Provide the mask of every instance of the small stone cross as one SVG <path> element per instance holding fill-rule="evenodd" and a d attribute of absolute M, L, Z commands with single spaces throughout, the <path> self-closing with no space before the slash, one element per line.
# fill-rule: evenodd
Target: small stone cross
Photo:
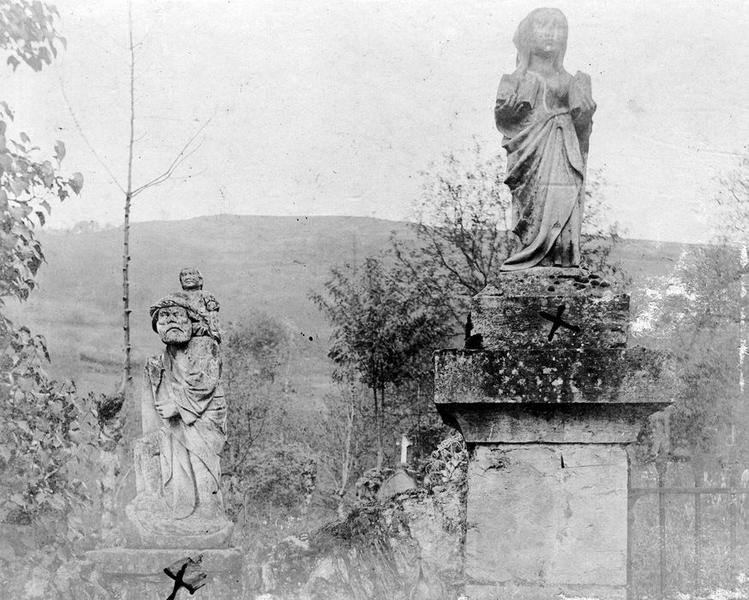
<path fill-rule="evenodd" d="M 407 465 L 408 459 L 408 447 L 412 445 L 412 444 L 405 435 L 402 435 L 401 444 L 401 455 L 400 462 L 403 466 Z"/>
<path fill-rule="evenodd" d="M 571 330 L 572 331 L 579 332 L 580 328 L 567 322 L 562 319 L 562 315 L 566 308 L 566 305 L 562 304 L 557 308 L 556 315 L 552 315 L 544 311 L 540 311 L 539 314 L 544 318 L 552 322 L 552 327 L 548 335 L 548 340 L 552 341 L 555 334 L 559 327 L 563 327 Z"/>

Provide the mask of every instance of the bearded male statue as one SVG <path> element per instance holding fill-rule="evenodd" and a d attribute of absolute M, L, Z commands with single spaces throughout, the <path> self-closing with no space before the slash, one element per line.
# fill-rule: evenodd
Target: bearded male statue
<path fill-rule="evenodd" d="M 164 297 L 150 309 L 153 330 L 158 333 L 165 347 L 161 355 L 151 357 L 146 361 L 141 411 L 143 435 L 135 444 L 135 462 L 137 495 L 126 509 L 132 535 L 139 546 L 162 548 L 216 548 L 228 545 L 233 526 L 225 516 L 220 487 L 220 455 L 225 442 L 226 404 L 221 382 L 221 362 L 218 342 L 206 332 L 211 331 L 204 315 L 196 310 L 193 299 L 186 292 L 177 292 Z"/>

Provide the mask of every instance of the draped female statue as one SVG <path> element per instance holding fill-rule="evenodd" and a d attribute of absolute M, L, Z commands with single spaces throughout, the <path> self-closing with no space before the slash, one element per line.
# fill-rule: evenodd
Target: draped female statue
<path fill-rule="evenodd" d="M 531 12 L 520 24 L 513 40 L 517 50 L 516 71 L 501 78 L 495 108 L 496 126 L 504 136 L 503 145 L 507 153 L 507 176 L 505 182 L 511 189 L 513 198 L 513 229 L 519 245 L 500 268 L 505 271 L 521 270 L 537 266 L 577 267 L 580 263 L 580 241 L 586 164 L 593 114 L 597 105 L 592 101 L 590 76 L 578 71 L 573 77 L 563 67 L 568 31 L 566 18 L 559 9 L 540 8 Z"/>

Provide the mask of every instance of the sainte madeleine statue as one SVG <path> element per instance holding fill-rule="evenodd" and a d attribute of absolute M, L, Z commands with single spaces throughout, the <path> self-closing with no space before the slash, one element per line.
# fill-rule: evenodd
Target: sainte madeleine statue
<path fill-rule="evenodd" d="M 496 126 L 503 135 L 503 146 L 507 153 L 507 176 L 505 182 L 512 191 L 513 231 L 517 239 L 517 246 L 501 267 L 501 271 L 517 271 L 539 266 L 580 267 L 580 243 L 586 166 L 593 114 L 596 108 L 591 95 L 590 76 L 579 71 L 573 76 L 565 70 L 563 62 L 567 46 L 568 29 L 566 17 L 559 9 L 539 7 L 522 20 L 513 39 L 517 50 L 516 71 L 501 77 L 495 108 Z"/>

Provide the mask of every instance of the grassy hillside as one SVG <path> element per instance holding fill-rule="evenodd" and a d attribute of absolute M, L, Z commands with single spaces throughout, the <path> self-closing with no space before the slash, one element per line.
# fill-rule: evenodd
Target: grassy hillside
<path fill-rule="evenodd" d="M 183 266 L 198 265 L 205 279 L 205 289 L 214 293 L 221 303 L 222 322 L 240 321 L 254 311 L 264 311 L 292 325 L 306 345 L 301 353 L 306 359 L 299 374 L 312 375 L 311 388 L 327 384 L 326 350 L 329 331 L 318 310 L 308 299 L 309 292 L 320 288 L 332 265 L 351 260 L 354 252 L 361 258 L 386 247 L 391 230 L 404 231 L 404 224 L 364 218 L 318 217 L 310 218 L 238 216 L 223 215 L 180 221 L 136 223 L 132 229 L 131 297 L 134 357 L 137 363 L 159 350 L 159 340 L 149 327 L 148 306 L 168 292 L 179 289 L 178 272 Z M 68 233 L 46 232 L 40 236 L 48 262 L 40 271 L 39 286 L 26 304 L 10 307 L 11 318 L 47 336 L 55 375 L 73 377 L 82 389 L 112 389 L 118 370 L 122 343 L 121 312 L 121 230 L 108 230 L 90 233 Z"/>
<path fill-rule="evenodd" d="M 264 311 L 289 324 L 299 335 L 298 391 L 303 397 L 318 396 L 327 388 L 329 367 L 326 356 L 329 328 L 309 298 L 309 291 L 320 289 L 332 266 L 351 260 L 355 252 L 359 260 L 387 247 L 391 230 L 408 236 L 406 224 L 367 218 L 341 217 L 270 217 L 221 215 L 181 221 L 135 223 L 132 230 L 131 296 L 134 358 L 139 365 L 147 355 L 158 352 L 160 344 L 149 326 L 148 307 L 167 292 L 179 289 L 178 272 L 183 266 L 196 265 L 203 273 L 206 288 L 220 300 L 222 322 L 241 321 L 254 311 Z M 82 233 L 45 232 L 40 236 L 48 262 L 41 270 L 38 288 L 24 305 L 10 307 L 11 318 L 47 336 L 53 361 L 52 372 L 57 376 L 73 377 L 81 389 L 112 390 L 117 380 L 122 340 L 120 308 L 121 296 L 121 230 Z M 634 279 L 634 298 L 650 278 L 669 275 L 681 253 L 681 245 L 629 240 L 621 244 L 616 253 Z"/>

